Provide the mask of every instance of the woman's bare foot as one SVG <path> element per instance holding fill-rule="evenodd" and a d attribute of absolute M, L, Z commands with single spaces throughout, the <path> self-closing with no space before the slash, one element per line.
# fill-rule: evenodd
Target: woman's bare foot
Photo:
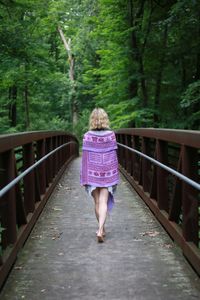
<path fill-rule="evenodd" d="M 103 243 L 104 241 L 104 237 L 102 236 L 97 236 L 97 242 L 99 243 Z"/>
<path fill-rule="evenodd" d="M 105 237 L 106 235 L 105 228 L 103 228 L 102 236 Z M 96 232 L 96 235 L 98 235 L 98 229 Z"/>

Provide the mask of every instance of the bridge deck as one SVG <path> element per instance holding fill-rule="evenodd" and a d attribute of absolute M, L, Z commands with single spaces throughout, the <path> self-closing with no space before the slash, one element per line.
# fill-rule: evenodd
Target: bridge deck
<path fill-rule="evenodd" d="M 94 216 L 92 200 L 86 195 L 84 189 L 79 187 L 79 173 L 80 159 L 76 159 L 70 165 L 50 199 L 33 231 L 21 252 L 0 295 L 1 300 L 26 299 L 32 300 L 45 299 L 106 299 L 110 300 L 123 299 L 150 300 L 165 299 L 187 300 L 200 298 L 200 290 L 199 279 L 182 255 L 180 251 L 154 218 L 151 213 L 122 177 L 116 196 L 116 206 L 107 221 L 107 236 L 105 244 L 97 244 L 95 236 L 96 222 Z"/>

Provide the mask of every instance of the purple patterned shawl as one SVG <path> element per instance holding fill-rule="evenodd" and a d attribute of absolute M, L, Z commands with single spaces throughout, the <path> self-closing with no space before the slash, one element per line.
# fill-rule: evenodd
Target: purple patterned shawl
<path fill-rule="evenodd" d="M 117 184 L 119 179 L 118 170 L 118 164 L 116 151 L 117 147 L 116 140 L 114 132 L 110 131 L 109 133 L 105 133 L 105 135 L 98 135 L 90 131 L 84 135 L 83 141 L 83 145 L 82 150 L 83 148 L 82 164 L 81 181 L 81 185 L 91 185 L 99 187 L 106 187 L 111 186 Z"/>
<path fill-rule="evenodd" d="M 115 185 L 119 183 L 118 162 L 116 150 L 117 146 L 115 135 L 113 131 L 108 131 L 100 135 L 94 131 L 89 131 L 84 135 L 83 142 L 83 147 L 81 175 L 81 185 L 90 185 L 98 187 L 107 187 Z M 113 199 L 109 199 L 109 207 L 112 206 Z M 111 194 L 109 194 L 109 198 L 113 198 Z"/>

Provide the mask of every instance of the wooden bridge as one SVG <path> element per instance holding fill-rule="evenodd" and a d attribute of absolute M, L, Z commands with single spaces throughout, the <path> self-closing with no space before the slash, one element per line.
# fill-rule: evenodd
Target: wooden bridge
<path fill-rule="evenodd" d="M 75 136 L 61 132 L 35 132 L 1 136 L 0 141 L 0 222 L 1 233 L 0 268 L 1 299 L 135 299 L 200 299 L 200 258 L 199 175 L 199 163 L 200 133 L 192 131 L 144 129 L 121 129 L 115 133 L 119 144 L 118 152 L 121 174 L 121 181 L 116 196 L 116 204 L 112 214 L 108 217 L 106 242 L 101 245 L 96 243 L 95 235 L 96 225 L 92 201 L 79 186 L 79 177 L 80 159 L 78 155 L 79 144 Z M 170 168 L 165 169 L 147 158 L 152 158 Z M 171 169 L 178 173 L 170 173 Z"/>

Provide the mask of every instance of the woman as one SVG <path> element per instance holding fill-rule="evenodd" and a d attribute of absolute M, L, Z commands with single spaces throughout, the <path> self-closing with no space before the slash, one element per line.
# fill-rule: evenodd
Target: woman
<path fill-rule="evenodd" d="M 97 233 L 97 242 L 104 242 L 105 232 L 104 226 L 106 219 L 107 211 L 112 209 L 114 202 L 113 194 L 119 181 L 117 153 L 116 154 L 117 145 L 114 132 L 109 129 L 109 121 L 107 113 L 102 108 L 95 108 L 90 115 L 89 128 L 90 130 L 84 134 L 83 141 L 83 148 L 81 175 L 81 185 L 84 185 L 88 194 L 93 196 L 95 204 L 95 212 L 99 227 Z"/>

